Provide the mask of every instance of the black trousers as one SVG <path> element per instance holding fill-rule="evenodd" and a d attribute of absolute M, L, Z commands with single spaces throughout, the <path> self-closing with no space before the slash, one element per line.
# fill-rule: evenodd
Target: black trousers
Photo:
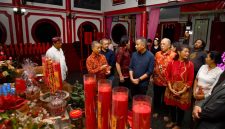
<path fill-rule="evenodd" d="M 136 85 L 133 84 L 131 88 L 131 94 L 132 98 L 136 95 L 146 95 L 148 88 L 148 86 L 144 86 Z"/>
<path fill-rule="evenodd" d="M 120 86 L 128 88 L 129 92 L 128 90 L 128 107 L 131 111 L 132 107 L 132 102 L 131 89 L 131 83 L 130 78 L 124 78 L 124 82 L 119 82 L 119 86 Z"/>
<path fill-rule="evenodd" d="M 171 116 L 172 122 L 176 123 L 179 127 L 180 125 L 181 127 L 182 123 L 184 116 L 184 110 L 181 109 L 175 106 L 171 106 L 170 109 L 171 107 Z"/>
<path fill-rule="evenodd" d="M 162 113 L 164 115 L 168 115 L 169 113 L 169 107 L 165 105 L 164 100 L 164 96 L 166 87 L 164 86 L 159 86 L 155 84 L 154 83 L 153 90 L 153 95 L 154 93 L 153 100 L 153 109 L 155 113 Z"/>

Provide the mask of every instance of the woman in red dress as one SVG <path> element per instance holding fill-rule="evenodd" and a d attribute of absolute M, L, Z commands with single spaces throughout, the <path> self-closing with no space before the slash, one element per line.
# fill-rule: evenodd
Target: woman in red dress
<path fill-rule="evenodd" d="M 181 128 L 181 124 L 184 116 L 184 111 L 188 109 L 191 105 L 191 87 L 193 82 L 194 76 L 194 67 L 192 62 L 188 60 L 189 56 L 189 52 L 190 50 L 188 46 L 184 45 L 180 46 L 178 46 L 176 52 L 177 54 L 172 62 L 169 63 L 166 72 L 166 77 L 168 85 L 168 87 L 166 88 L 164 100 L 166 104 L 171 106 L 171 114 L 172 120 L 170 124 L 169 122 L 170 127 L 174 127 L 171 129 L 179 129 Z"/>

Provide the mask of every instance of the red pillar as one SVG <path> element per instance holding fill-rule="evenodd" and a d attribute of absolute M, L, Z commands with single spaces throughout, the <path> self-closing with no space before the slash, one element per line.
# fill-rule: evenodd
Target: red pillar
<path fill-rule="evenodd" d="M 14 17 L 15 27 L 16 33 L 17 43 L 24 43 L 23 37 L 23 33 L 22 20 L 22 14 L 14 13 Z M 14 0 L 13 2 L 14 6 L 18 8 L 19 10 L 21 6 L 20 5 L 20 0 Z"/>
<path fill-rule="evenodd" d="M 72 43 L 72 29 L 71 31 L 72 27 L 72 17 L 69 17 L 72 15 L 68 16 L 68 14 L 71 14 L 71 1 L 70 0 L 66 0 L 66 10 L 67 14 L 66 21 L 67 35 L 67 43 Z"/>
<path fill-rule="evenodd" d="M 141 15 L 141 19 L 142 23 L 141 28 L 141 36 L 146 38 L 147 36 L 147 13 L 145 10 Z"/>

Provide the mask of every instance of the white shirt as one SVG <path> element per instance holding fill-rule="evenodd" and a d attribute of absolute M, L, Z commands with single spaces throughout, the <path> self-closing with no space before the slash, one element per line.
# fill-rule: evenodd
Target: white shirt
<path fill-rule="evenodd" d="M 59 62 L 60 63 L 62 78 L 63 82 L 66 78 L 67 68 L 65 60 L 65 57 L 63 52 L 61 48 L 59 49 L 61 50 L 56 49 L 53 45 L 52 47 L 48 49 L 46 53 L 46 57 L 48 57 L 55 61 Z"/>
<path fill-rule="evenodd" d="M 202 86 L 203 91 L 205 96 L 205 98 L 209 96 L 210 94 L 211 96 L 211 92 L 213 88 L 217 82 L 220 76 L 220 75 L 223 71 L 218 67 L 216 67 L 210 70 L 208 70 L 209 66 L 207 65 L 202 65 L 199 70 L 197 74 L 196 79 L 198 79 L 198 81 L 196 89 L 198 92 L 199 86 Z"/>

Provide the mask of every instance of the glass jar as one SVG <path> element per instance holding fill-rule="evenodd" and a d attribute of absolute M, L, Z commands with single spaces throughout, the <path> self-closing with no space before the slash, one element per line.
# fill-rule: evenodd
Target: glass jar
<path fill-rule="evenodd" d="M 41 98 L 40 97 L 40 88 L 36 86 L 29 86 L 31 87 L 27 87 L 26 92 L 26 98 L 30 100 L 33 100 Z"/>
<path fill-rule="evenodd" d="M 74 129 L 83 129 L 83 125 L 82 114 L 82 110 L 78 109 L 70 111 L 69 115 L 70 115 L 71 124 L 73 125 Z"/>
<path fill-rule="evenodd" d="M 54 98 L 49 104 L 48 102 L 48 107 L 51 115 L 54 116 L 63 116 L 65 113 L 66 101 L 62 100 L 64 99 L 58 98 Z"/>

